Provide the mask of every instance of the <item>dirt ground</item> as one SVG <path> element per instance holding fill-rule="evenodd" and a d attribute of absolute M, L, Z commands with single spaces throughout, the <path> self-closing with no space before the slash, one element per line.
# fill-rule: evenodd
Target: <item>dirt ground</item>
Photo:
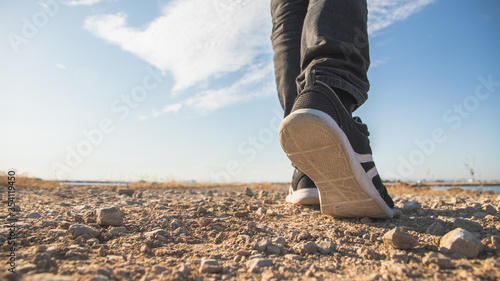
<path fill-rule="evenodd" d="M 146 182 L 143 187 L 126 190 L 118 187 L 102 188 L 68 187 L 22 187 L 16 189 L 15 231 L 11 228 L 8 213 L 0 212 L 4 227 L 0 231 L 2 279 L 8 280 L 306 280 L 497 280 L 500 276 L 500 217 L 499 213 L 500 197 L 497 193 L 479 193 L 457 189 L 442 191 L 411 188 L 403 185 L 388 188 L 396 203 L 395 218 L 385 220 L 361 219 L 338 219 L 322 215 L 318 209 L 285 203 L 287 184 L 259 184 L 231 186 L 148 188 Z M 476 252 L 474 246 L 458 243 L 458 251 L 445 251 L 442 240 L 444 235 L 457 228 L 465 229 L 480 246 Z M 396 228 L 399 236 L 386 234 Z M 8 201 L 3 201 L 6 210 Z M 16 242 L 14 251 L 12 241 Z"/>

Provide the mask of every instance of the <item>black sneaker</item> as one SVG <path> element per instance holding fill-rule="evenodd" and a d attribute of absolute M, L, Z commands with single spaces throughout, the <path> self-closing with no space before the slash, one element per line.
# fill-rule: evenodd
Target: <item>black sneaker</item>
<path fill-rule="evenodd" d="M 291 185 L 289 189 L 289 193 L 286 198 L 286 202 L 301 205 L 320 205 L 319 194 L 318 190 L 314 182 L 310 178 L 297 168 L 296 166 L 292 177 L 292 181 Z"/>
<path fill-rule="evenodd" d="M 325 83 L 317 80 L 313 85 L 305 88 L 297 98 L 291 113 L 282 121 L 279 131 L 281 146 L 293 164 L 310 177 L 314 182 L 319 190 L 321 209 L 324 214 L 339 217 L 359 217 L 388 218 L 392 217 L 394 204 L 381 180 L 374 163 L 368 138 L 369 134 L 366 126 L 358 117 L 352 118 L 350 113 L 346 110 L 333 90 Z"/>

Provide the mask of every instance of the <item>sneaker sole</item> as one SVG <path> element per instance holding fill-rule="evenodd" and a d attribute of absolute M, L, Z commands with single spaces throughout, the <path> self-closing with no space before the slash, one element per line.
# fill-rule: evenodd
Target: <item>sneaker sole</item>
<path fill-rule="evenodd" d="M 311 188 L 301 189 L 292 192 L 292 188 L 290 186 L 290 190 L 289 193 L 286 197 L 286 202 L 287 202 L 300 205 L 319 205 L 320 203 L 318 189 L 316 188 Z"/>
<path fill-rule="evenodd" d="M 356 217 L 389 218 L 393 217 L 393 211 L 383 200 L 367 174 L 361 165 L 345 134 L 329 115 L 321 111 L 313 109 L 301 109 L 293 112 L 282 121 L 279 131 L 280 142 L 283 149 L 291 161 L 314 181 L 319 191 L 321 209 L 324 214 L 336 217 Z"/>

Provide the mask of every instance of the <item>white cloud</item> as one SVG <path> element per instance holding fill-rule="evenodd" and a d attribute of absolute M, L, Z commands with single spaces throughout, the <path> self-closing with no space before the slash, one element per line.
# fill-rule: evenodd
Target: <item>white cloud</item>
<path fill-rule="evenodd" d="M 368 3 L 369 16 L 368 27 L 369 34 L 373 34 L 393 24 L 398 21 L 401 21 L 418 12 L 426 6 L 434 2 L 436 0 L 370 0 Z"/>
<path fill-rule="evenodd" d="M 56 65 L 57 68 L 62 69 L 66 69 L 66 66 L 64 64 L 58 63 Z"/>
<path fill-rule="evenodd" d="M 72 6 L 89 6 L 93 5 L 102 1 L 103 0 L 74 0 L 67 2 L 67 5 Z"/>
<path fill-rule="evenodd" d="M 236 71 L 247 65 L 252 64 L 256 56 L 271 52 L 269 36 L 271 29 L 271 24 L 268 0 L 242 0 L 238 1 L 226 0 L 213 1 L 203 0 L 173 0 L 163 8 L 163 15 L 157 18 L 143 30 L 139 30 L 126 25 L 126 15 L 121 14 L 92 16 L 86 19 L 84 27 L 99 37 L 118 45 L 164 71 L 168 71 L 173 75 L 175 82 L 174 90 L 182 90 L 210 78 L 218 77 L 223 74 Z"/>
<path fill-rule="evenodd" d="M 154 111 L 152 117 L 168 113 L 175 113 L 185 107 L 201 112 L 208 112 L 230 105 L 260 97 L 275 94 L 272 60 L 256 62 L 261 55 L 271 55 L 272 51 L 269 37 L 271 32 L 271 21 L 268 0 L 172 0 L 162 8 L 162 14 L 143 29 L 135 28 L 127 25 L 127 15 L 121 14 L 94 15 L 85 20 L 84 27 L 93 34 L 134 54 L 150 64 L 173 76 L 174 80 L 173 96 L 187 92 L 187 88 L 195 86 L 199 88 L 194 95 L 185 98 L 179 102 L 166 106 L 160 111 Z M 368 4 L 369 10 L 369 31 L 371 35 L 419 11 L 435 0 L 369 0 Z M 225 87 L 208 82 L 237 72 L 242 74 L 235 82 Z M 96 2 L 99 0 L 78 0 L 78 2 Z"/>

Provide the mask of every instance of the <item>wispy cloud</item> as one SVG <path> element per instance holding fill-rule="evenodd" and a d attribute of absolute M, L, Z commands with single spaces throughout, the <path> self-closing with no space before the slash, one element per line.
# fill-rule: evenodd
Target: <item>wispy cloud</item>
<path fill-rule="evenodd" d="M 57 63 L 56 66 L 57 68 L 62 69 L 66 69 L 66 66 L 65 65 L 61 63 Z"/>
<path fill-rule="evenodd" d="M 72 6 L 90 6 L 100 2 L 104 0 L 72 0 L 67 2 L 67 5 Z"/>
<path fill-rule="evenodd" d="M 370 0 L 368 3 L 369 16 L 368 27 L 369 34 L 373 34 L 399 21 L 401 21 L 418 12 L 426 6 L 436 1 L 434 0 Z"/>
<path fill-rule="evenodd" d="M 198 87 L 196 94 L 186 97 L 179 102 L 165 106 L 162 110 L 153 112 L 153 117 L 168 113 L 175 113 L 186 107 L 201 112 L 209 112 L 230 105 L 275 93 L 272 61 L 268 59 L 264 62 L 257 60 L 263 56 L 270 56 L 272 50 L 269 37 L 271 32 L 271 21 L 268 0 L 173 0 L 162 7 L 162 14 L 143 29 L 135 28 L 127 25 L 127 15 L 122 13 L 90 16 L 85 20 L 84 27 L 93 34 L 134 54 L 152 65 L 173 76 L 174 80 L 173 95 L 177 96 L 183 93 L 195 91 L 185 91 L 191 87 Z M 369 33 L 373 34 L 419 11 L 434 0 L 370 0 L 369 5 Z M 237 72 L 242 74 L 235 82 L 223 87 L 210 82 Z M 79 0 L 76 2 L 95 2 L 99 0 Z"/>

